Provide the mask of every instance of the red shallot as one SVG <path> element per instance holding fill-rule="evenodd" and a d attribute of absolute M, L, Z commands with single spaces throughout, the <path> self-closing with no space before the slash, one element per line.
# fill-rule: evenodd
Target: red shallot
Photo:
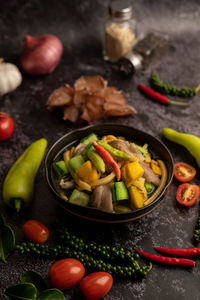
<path fill-rule="evenodd" d="M 20 59 L 20 63 L 23 71 L 29 74 L 35 75 L 46 74 L 50 73 L 54 70 L 58 63 L 62 55 L 63 51 L 63 47 L 61 42 L 56 36 L 52 35 L 44 35 L 37 37 L 33 37 L 27 34 L 24 41 L 25 43 L 23 52 Z"/>

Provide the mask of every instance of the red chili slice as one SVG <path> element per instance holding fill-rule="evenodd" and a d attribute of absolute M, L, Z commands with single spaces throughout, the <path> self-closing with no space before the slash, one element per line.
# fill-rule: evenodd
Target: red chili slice
<path fill-rule="evenodd" d="M 199 196 L 199 192 L 200 192 L 199 188 L 197 185 L 193 185 L 188 183 L 186 183 L 179 185 L 179 186 L 176 193 L 176 200 L 181 204 L 186 206 L 190 206 L 194 205 L 197 200 Z"/>
<path fill-rule="evenodd" d="M 174 165 L 175 172 L 174 170 L 174 175 L 177 180 L 184 183 L 184 182 L 188 182 L 192 180 L 195 176 L 196 175 L 196 171 L 195 168 L 188 164 L 183 162 L 179 162 Z"/>

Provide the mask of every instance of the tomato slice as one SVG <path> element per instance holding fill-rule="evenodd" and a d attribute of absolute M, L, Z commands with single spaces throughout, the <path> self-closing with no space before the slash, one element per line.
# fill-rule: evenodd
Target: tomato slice
<path fill-rule="evenodd" d="M 188 182 L 192 180 L 195 176 L 196 175 L 196 171 L 195 168 L 188 164 L 183 162 L 179 162 L 174 165 L 175 172 L 174 170 L 174 175 L 177 180 L 184 183 L 184 182 Z"/>
<path fill-rule="evenodd" d="M 179 185 L 179 186 L 176 193 L 176 200 L 181 204 L 186 206 L 190 206 L 194 205 L 197 200 L 198 199 L 200 190 L 198 186 L 197 185 L 193 185 L 188 183 L 186 183 Z"/>

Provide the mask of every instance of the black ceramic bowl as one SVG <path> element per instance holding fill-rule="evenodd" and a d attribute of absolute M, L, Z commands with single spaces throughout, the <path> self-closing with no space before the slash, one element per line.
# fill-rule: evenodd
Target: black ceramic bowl
<path fill-rule="evenodd" d="M 173 159 L 168 149 L 163 143 L 153 136 L 132 127 L 114 124 L 97 125 L 90 126 L 75 130 L 68 133 L 59 139 L 51 148 L 48 152 L 45 160 L 46 176 L 47 181 L 51 189 L 57 198 L 59 204 L 67 211 L 79 217 L 99 222 L 110 223 L 128 222 L 139 218 L 149 213 L 159 204 L 166 194 L 173 177 Z M 80 139 L 90 134 L 91 133 L 95 133 L 100 137 L 104 135 L 113 135 L 125 137 L 127 140 L 132 141 L 140 145 L 147 143 L 151 152 L 152 152 L 154 158 L 163 160 L 165 163 L 167 168 L 168 174 L 166 183 L 163 189 L 155 200 L 145 207 L 126 213 L 108 213 L 95 208 L 82 206 L 70 203 L 62 199 L 60 196 L 56 186 L 56 179 L 53 171 L 52 170 L 52 163 L 61 159 L 65 150 L 79 143 Z"/>

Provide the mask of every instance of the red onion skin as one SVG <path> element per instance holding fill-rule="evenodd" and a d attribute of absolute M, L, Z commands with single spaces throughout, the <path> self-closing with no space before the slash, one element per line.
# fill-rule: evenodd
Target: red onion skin
<path fill-rule="evenodd" d="M 27 34 L 24 41 L 25 43 L 23 52 L 20 59 L 21 68 L 27 73 L 33 75 L 38 75 L 51 73 L 56 67 L 62 55 L 63 51 L 63 47 L 61 42 L 56 36 L 52 35 L 45 35 L 37 37 L 33 37 Z"/>

